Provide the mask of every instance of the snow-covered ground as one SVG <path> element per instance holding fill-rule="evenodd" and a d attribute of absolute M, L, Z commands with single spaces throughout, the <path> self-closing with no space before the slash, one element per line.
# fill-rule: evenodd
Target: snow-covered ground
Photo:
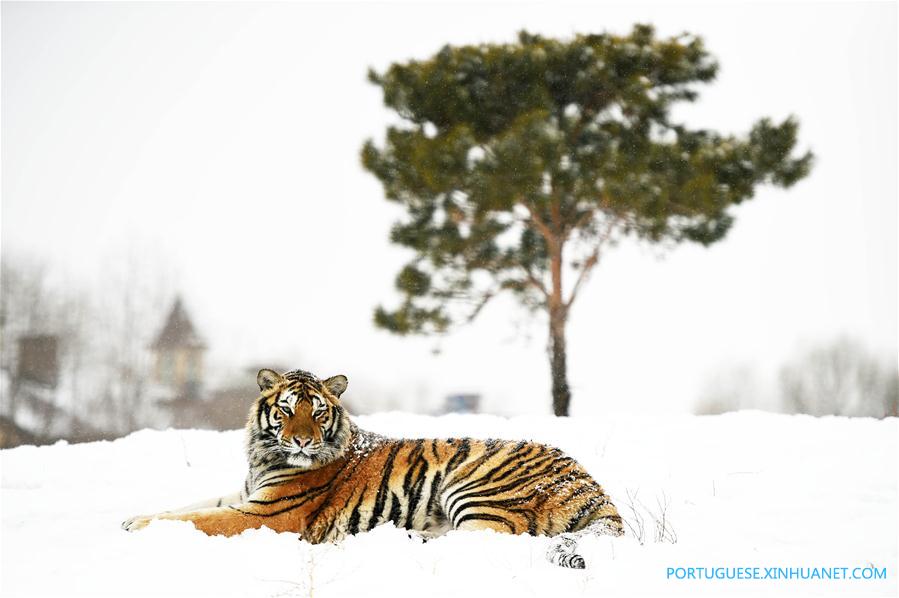
<path fill-rule="evenodd" d="M 386 525 L 336 545 L 311 546 L 292 535 L 254 529 L 234 538 L 208 537 L 181 522 L 156 522 L 141 532 L 125 533 L 118 525 L 129 516 L 160 511 L 237 490 L 243 479 L 242 432 L 143 431 L 114 442 L 17 448 L 0 452 L 2 471 L 0 594 L 110 596 L 146 595 L 343 596 L 539 596 L 657 594 L 897 595 L 897 420 L 822 418 L 743 412 L 721 416 L 648 418 L 616 416 L 605 419 L 559 419 L 544 417 L 443 416 L 439 418 L 392 413 L 356 418 L 360 426 L 391 435 L 529 438 L 559 446 L 581 461 L 606 488 L 632 526 L 644 519 L 643 544 L 630 532 L 623 539 L 600 538 L 581 542 L 590 567 L 585 571 L 557 569 L 543 560 L 547 539 L 482 532 L 454 532 L 424 544 Z M 668 568 L 716 567 L 816 567 L 865 567 L 886 568 L 886 580 L 669 580 Z M 663 513 L 677 540 L 656 542 L 655 517 Z"/>

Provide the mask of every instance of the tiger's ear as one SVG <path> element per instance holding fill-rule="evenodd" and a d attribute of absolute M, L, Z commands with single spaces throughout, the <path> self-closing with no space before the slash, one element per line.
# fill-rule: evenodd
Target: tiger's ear
<path fill-rule="evenodd" d="M 267 369 L 261 369 L 257 375 L 257 383 L 259 386 L 261 391 L 265 391 L 270 389 L 277 384 L 284 380 L 282 376 L 273 370 Z"/>
<path fill-rule="evenodd" d="M 339 398 L 346 389 L 348 385 L 348 381 L 346 377 L 342 375 L 336 375 L 325 380 L 324 384 L 328 391 L 336 397 Z"/>

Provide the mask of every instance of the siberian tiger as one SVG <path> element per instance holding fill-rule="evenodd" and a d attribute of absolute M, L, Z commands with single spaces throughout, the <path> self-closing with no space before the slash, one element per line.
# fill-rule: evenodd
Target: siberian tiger
<path fill-rule="evenodd" d="M 576 551 L 576 538 L 583 533 L 621 535 L 624 529 L 618 511 L 601 487 L 578 463 L 557 449 L 529 441 L 454 439 L 392 439 L 357 428 L 339 402 L 347 386 L 347 377 L 340 375 L 323 380 L 300 369 L 282 374 L 262 369 L 256 378 L 261 392 L 251 409 L 246 427 L 249 471 L 242 491 L 174 511 L 128 519 L 122 526 L 131 532 L 143 528 L 155 519 L 188 521 L 209 535 L 232 535 L 264 526 L 280 532 L 295 532 L 311 543 L 336 541 L 389 521 L 427 537 L 453 529 L 468 530 L 490 529 L 504 533 L 556 536 L 547 554 L 550 561 L 565 567 L 583 568 L 586 562 Z"/>

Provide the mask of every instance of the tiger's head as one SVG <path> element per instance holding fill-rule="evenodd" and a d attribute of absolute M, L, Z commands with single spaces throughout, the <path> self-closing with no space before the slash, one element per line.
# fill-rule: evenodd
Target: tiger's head
<path fill-rule="evenodd" d="M 346 411 L 340 404 L 340 396 L 346 390 L 348 382 L 346 376 L 338 375 L 322 381 L 308 371 L 296 370 L 281 374 L 264 368 L 256 375 L 261 394 L 250 414 L 248 426 L 250 448 L 262 462 L 285 461 L 291 466 L 311 469 L 327 464 L 340 456 L 346 448 L 351 432 L 351 425 Z"/>

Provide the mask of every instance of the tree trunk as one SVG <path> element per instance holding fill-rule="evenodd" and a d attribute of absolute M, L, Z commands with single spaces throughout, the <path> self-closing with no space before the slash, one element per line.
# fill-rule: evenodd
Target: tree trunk
<path fill-rule="evenodd" d="M 553 411 L 556 416 L 568 416 L 571 395 L 567 379 L 567 364 L 565 330 L 567 315 L 563 306 L 551 310 L 550 319 L 549 352 L 552 383 L 552 389 Z"/>
<path fill-rule="evenodd" d="M 548 299 L 549 321 L 550 326 L 549 335 L 549 350 L 552 384 L 553 413 L 557 416 L 567 416 L 571 395 L 567 380 L 565 329 L 568 309 L 564 302 L 562 288 L 562 272 L 564 240 L 559 233 L 547 236 L 547 243 L 550 256 L 550 271 L 552 287 Z M 557 232 L 559 225 L 558 207 L 556 203 L 553 207 L 553 219 Z"/>

